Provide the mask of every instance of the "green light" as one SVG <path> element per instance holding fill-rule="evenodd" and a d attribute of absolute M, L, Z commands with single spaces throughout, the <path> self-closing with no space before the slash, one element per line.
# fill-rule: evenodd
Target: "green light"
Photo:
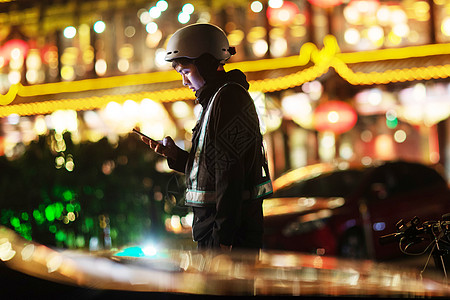
<path fill-rule="evenodd" d="M 397 127 L 398 123 L 398 119 L 396 118 L 387 118 L 386 120 L 386 124 L 388 128 L 393 129 Z"/>
<path fill-rule="evenodd" d="M 67 190 L 65 191 L 64 191 L 62 195 L 65 201 L 69 201 L 73 200 L 74 196 L 72 192 L 73 191 Z"/>
<path fill-rule="evenodd" d="M 31 224 L 27 223 L 23 223 L 25 224 L 20 224 L 20 226 L 16 227 L 15 228 L 16 231 L 23 237 L 28 240 L 31 240 Z"/>
<path fill-rule="evenodd" d="M 81 209 L 81 207 L 79 203 L 75 203 L 74 206 L 74 210 L 75 212 L 79 212 Z"/>
<path fill-rule="evenodd" d="M 118 231 L 114 228 L 112 228 L 110 234 L 111 238 L 113 239 L 117 238 L 118 234 Z"/>
<path fill-rule="evenodd" d="M 94 225 L 94 222 L 92 218 L 86 218 L 85 221 L 86 226 L 88 230 L 92 229 Z"/>
<path fill-rule="evenodd" d="M 64 232 L 60 230 L 61 231 L 58 231 L 55 235 L 55 239 L 58 241 L 64 241 L 66 238 L 66 234 Z"/>
<path fill-rule="evenodd" d="M 56 218 L 60 218 L 64 209 L 64 207 L 62 203 L 58 202 L 56 203 L 54 203 L 55 212 L 55 216 Z"/>
<path fill-rule="evenodd" d="M 10 220 L 11 225 L 16 228 L 19 227 L 20 227 L 21 223 L 20 225 L 20 221 L 19 218 L 15 217 L 11 217 Z"/>
<path fill-rule="evenodd" d="M 45 208 L 45 216 L 48 221 L 53 222 L 55 219 L 55 207 L 54 209 L 53 205 L 50 205 Z"/>
<path fill-rule="evenodd" d="M 24 221 L 28 221 L 29 220 L 29 216 L 27 212 L 23 212 L 21 215 L 21 216 Z"/>
<path fill-rule="evenodd" d="M 58 228 L 54 225 L 50 225 L 49 227 L 49 231 L 52 233 L 56 233 L 57 229 Z"/>
<path fill-rule="evenodd" d="M 64 206 L 60 203 L 59 202 L 51 204 L 45 208 L 45 216 L 49 222 L 53 222 L 56 219 L 60 217 L 64 209 Z"/>
<path fill-rule="evenodd" d="M 69 204 L 66 205 L 66 208 L 67 212 L 74 212 L 74 205 L 73 205 L 69 203 Z"/>
<path fill-rule="evenodd" d="M 38 210 L 34 210 L 33 213 L 33 217 L 36 219 L 42 218 L 42 217 L 39 211 Z"/>
<path fill-rule="evenodd" d="M 83 236 L 79 235 L 78 235 L 75 240 L 75 243 L 77 247 L 81 248 L 85 246 L 85 240 Z"/>
<path fill-rule="evenodd" d="M 37 224 L 40 225 L 45 221 L 45 219 L 42 215 L 39 210 L 34 210 L 33 212 L 33 216 L 35 219 Z"/>

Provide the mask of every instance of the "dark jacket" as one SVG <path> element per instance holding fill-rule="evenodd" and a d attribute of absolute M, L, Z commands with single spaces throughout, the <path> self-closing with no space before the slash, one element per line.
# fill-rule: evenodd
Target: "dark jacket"
<path fill-rule="evenodd" d="M 199 119 L 193 131 L 192 148 L 190 154 L 180 149 L 176 161 L 169 160 L 169 167 L 185 173 L 187 186 L 186 197 L 186 205 L 192 206 L 194 211 L 193 238 L 198 241 L 200 248 L 215 248 L 220 244 L 231 245 L 235 248 L 258 248 L 262 246 L 263 223 L 262 200 L 272 193 L 272 188 L 260 130 L 258 117 L 254 103 L 247 91 L 249 86 L 243 73 L 237 69 L 227 73 L 220 72 L 215 82 L 210 82 L 197 92 L 197 98 L 203 109 Z"/>

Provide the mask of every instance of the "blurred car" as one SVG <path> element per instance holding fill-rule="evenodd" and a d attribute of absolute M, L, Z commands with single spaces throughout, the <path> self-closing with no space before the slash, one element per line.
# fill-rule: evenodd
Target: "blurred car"
<path fill-rule="evenodd" d="M 274 181 L 274 195 L 264 201 L 265 229 L 264 248 L 269 249 L 278 249 L 325 255 L 383 260 L 403 256 L 397 244 L 380 245 L 379 237 L 396 231 L 396 223 L 401 219 L 408 221 L 417 215 L 421 220 L 440 220 L 443 214 L 450 212 L 450 191 L 446 180 L 437 169 L 417 163 L 401 161 L 393 161 L 369 166 L 342 164 L 317 164 L 294 170 L 281 176 Z"/>

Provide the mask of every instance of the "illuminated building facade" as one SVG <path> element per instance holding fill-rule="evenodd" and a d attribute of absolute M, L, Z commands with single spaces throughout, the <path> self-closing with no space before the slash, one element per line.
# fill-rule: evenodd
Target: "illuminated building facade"
<path fill-rule="evenodd" d="M 377 160 L 408 159 L 422 162 L 447 164 L 447 119 L 450 114 L 449 87 L 450 63 L 450 1 L 443 0 L 413 1 L 350 0 L 346 1 L 276 1 L 152 1 L 48 1 L 40 2 L 14 0 L 0 2 L 0 113 L 1 123 L 0 154 L 10 157 L 20 155 L 17 143 L 28 143 L 41 134 L 71 132 L 75 142 L 85 140 L 95 141 L 105 136 L 112 140 L 129 133 L 136 124 L 156 139 L 170 134 L 188 149 L 191 130 L 195 123 L 197 110 L 192 93 L 181 85 L 180 78 L 163 59 L 165 42 L 176 29 L 195 22 L 210 22 L 221 26 L 227 34 L 231 44 L 237 47 L 237 53 L 226 66 L 227 70 L 239 67 L 247 74 L 255 101 L 260 112 L 274 177 L 287 170 L 320 161 L 346 160 L 369 164 Z M 319 105 L 334 100 L 347 102 L 357 114 L 357 123 L 346 131 L 321 130 L 314 112 Z M 345 117 L 334 111 L 322 122 L 334 123 Z"/>

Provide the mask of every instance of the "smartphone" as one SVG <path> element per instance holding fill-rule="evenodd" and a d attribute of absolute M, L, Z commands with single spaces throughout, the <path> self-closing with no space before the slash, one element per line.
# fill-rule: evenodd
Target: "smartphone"
<path fill-rule="evenodd" d="M 144 134 L 135 128 L 133 128 L 133 132 L 151 141 L 156 142 L 158 142 L 153 139 Z"/>

